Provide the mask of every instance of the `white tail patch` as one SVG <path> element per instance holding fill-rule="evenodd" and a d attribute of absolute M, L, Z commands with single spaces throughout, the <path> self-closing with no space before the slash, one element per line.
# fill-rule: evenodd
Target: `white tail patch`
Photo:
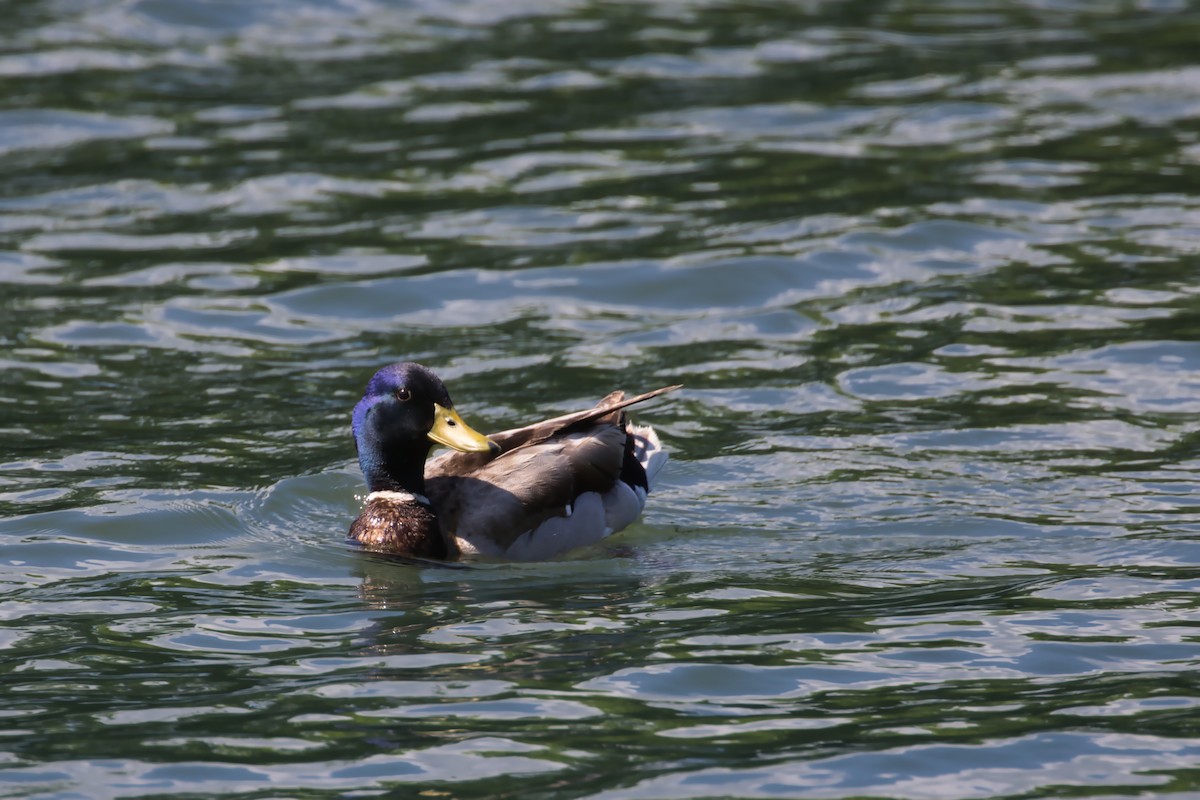
<path fill-rule="evenodd" d="M 652 489 L 656 477 L 668 460 L 668 453 L 663 447 L 655 431 L 648 425 L 629 424 L 628 431 L 634 438 L 634 454 L 645 470 L 648 482 Z"/>

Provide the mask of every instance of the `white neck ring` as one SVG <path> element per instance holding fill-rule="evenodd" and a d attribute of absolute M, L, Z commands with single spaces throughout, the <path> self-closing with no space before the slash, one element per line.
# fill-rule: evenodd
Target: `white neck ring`
<path fill-rule="evenodd" d="M 428 506 L 430 503 L 429 499 L 423 495 L 401 491 L 384 490 L 372 492 L 367 496 L 366 500 L 368 503 L 376 500 L 381 500 L 400 503 L 417 503 Z"/>

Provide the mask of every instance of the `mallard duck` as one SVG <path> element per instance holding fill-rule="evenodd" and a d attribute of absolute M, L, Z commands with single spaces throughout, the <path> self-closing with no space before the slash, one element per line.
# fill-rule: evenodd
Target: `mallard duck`
<path fill-rule="evenodd" d="M 349 537 L 371 551 L 442 560 L 481 556 L 517 560 L 541 560 L 596 542 L 630 525 L 641 513 L 654 478 L 668 458 L 653 428 L 629 424 L 622 409 L 680 387 L 673 385 L 627 399 L 619 390 L 603 398 L 594 408 L 486 436 L 470 428 L 458 414 L 442 381 L 429 368 L 405 361 L 376 371 L 353 413 L 352 428 L 360 465 L 369 491 L 364 508 L 349 529 Z M 433 444 L 447 445 L 452 450 L 427 462 Z"/>

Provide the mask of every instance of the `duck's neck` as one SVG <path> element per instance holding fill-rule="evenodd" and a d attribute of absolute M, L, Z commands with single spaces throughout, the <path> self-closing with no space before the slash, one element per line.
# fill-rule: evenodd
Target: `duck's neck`
<path fill-rule="evenodd" d="M 428 442 L 405 443 L 409 445 L 385 449 L 370 441 L 359 441 L 358 446 L 359 462 L 370 492 L 402 492 L 423 497 L 425 492 L 424 464 L 431 446 Z"/>

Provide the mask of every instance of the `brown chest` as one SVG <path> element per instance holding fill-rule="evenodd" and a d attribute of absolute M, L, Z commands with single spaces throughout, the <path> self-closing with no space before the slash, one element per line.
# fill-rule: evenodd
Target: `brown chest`
<path fill-rule="evenodd" d="M 348 536 L 361 544 L 365 548 L 372 551 L 437 559 L 445 559 L 448 554 L 448 549 L 440 530 L 437 518 L 427 506 L 416 502 L 400 502 L 376 499 L 368 502 L 360 514 L 351 525 Z"/>

